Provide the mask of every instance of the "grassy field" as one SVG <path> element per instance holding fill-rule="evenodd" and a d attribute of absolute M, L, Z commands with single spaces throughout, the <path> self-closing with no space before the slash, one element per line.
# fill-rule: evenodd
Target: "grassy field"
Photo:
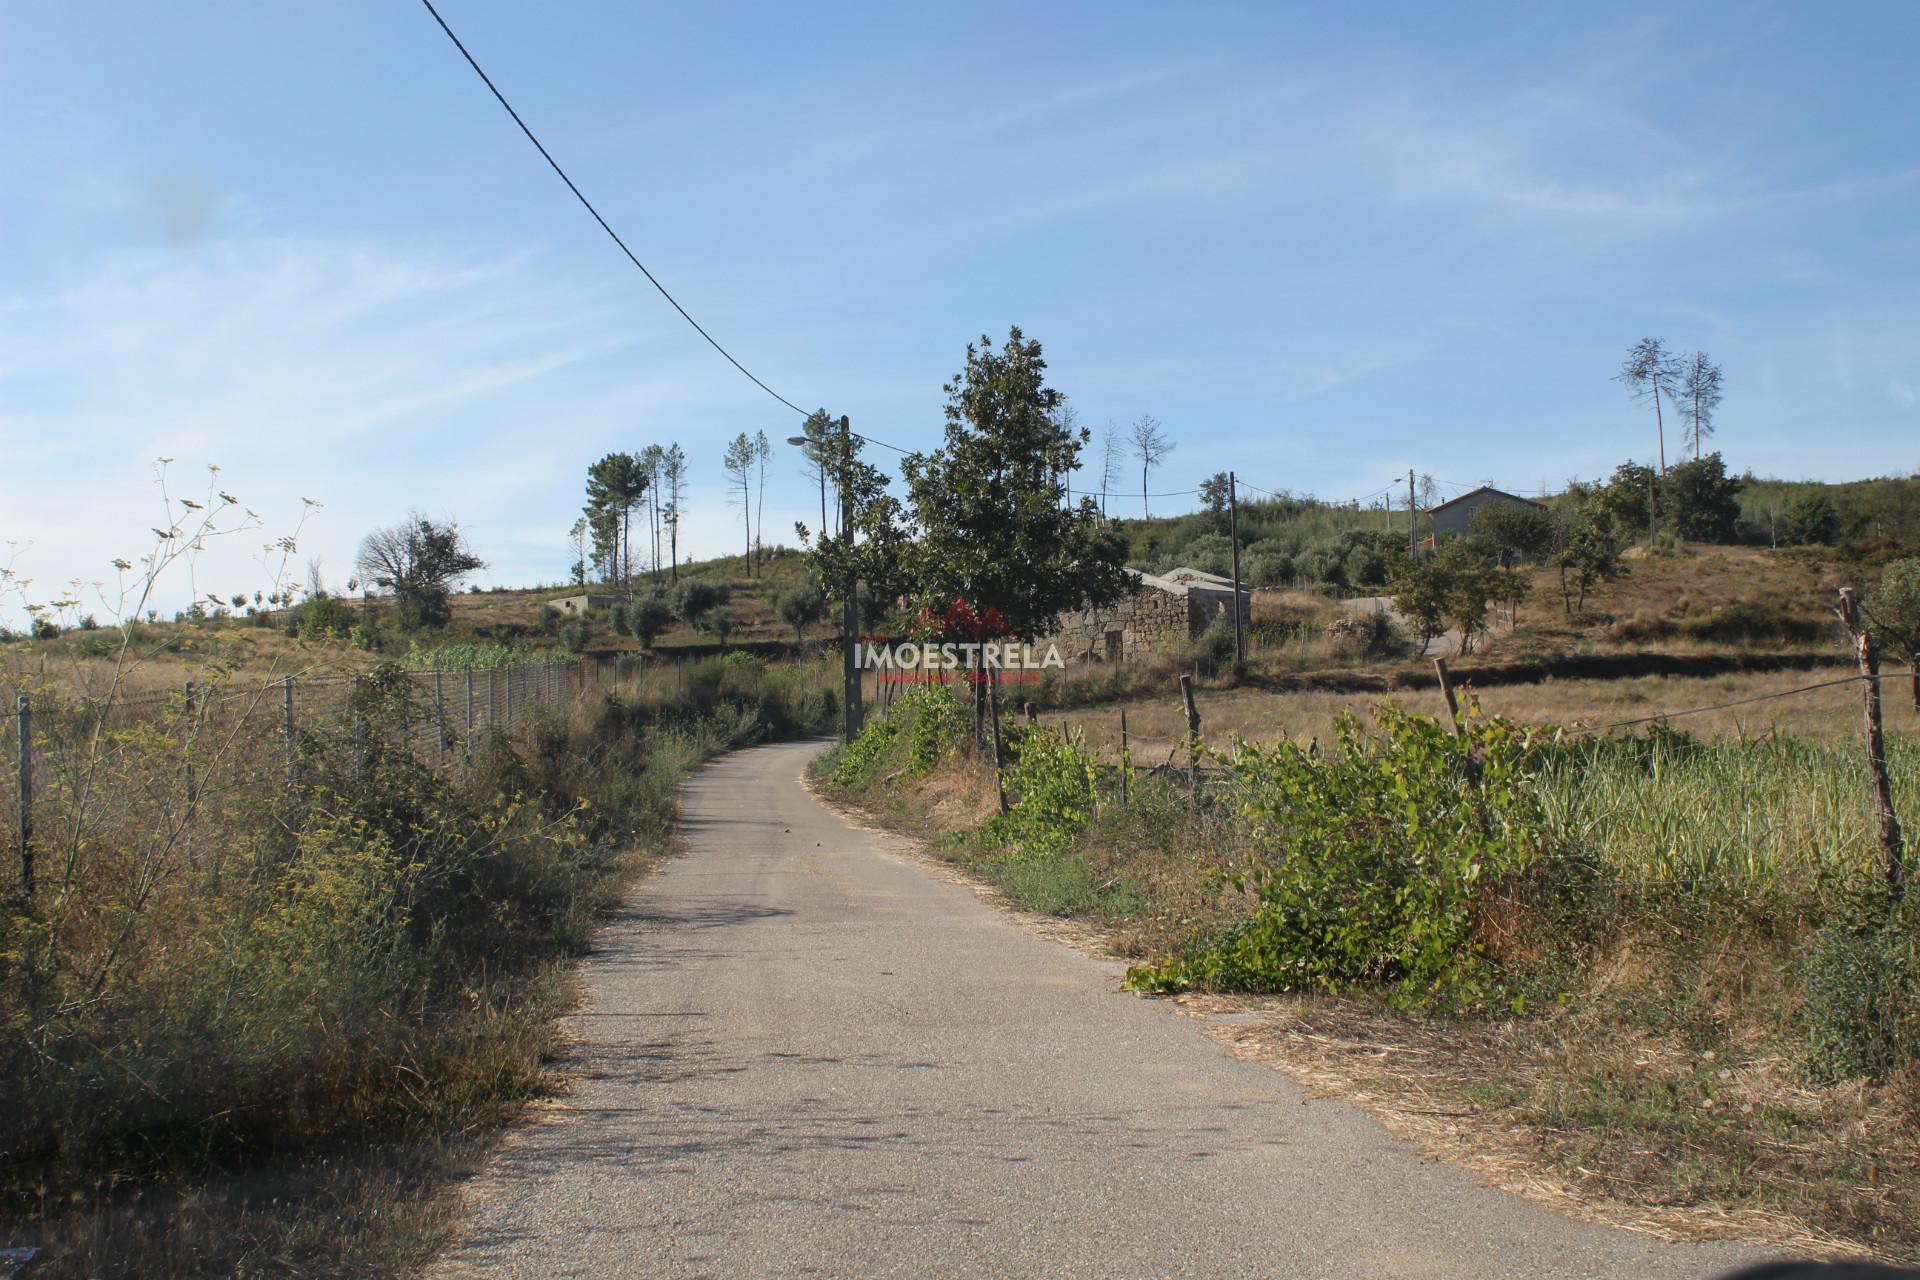
<path fill-rule="evenodd" d="M 1470 682 L 1456 690 L 1463 703 L 1476 700 L 1482 712 L 1536 724 L 1594 727 L 1736 702 L 1743 705 L 1674 718 L 1671 725 L 1701 736 L 1757 737 L 1778 733 L 1812 741 L 1854 743 L 1862 732 L 1859 683 L 1827 684 L 1849 676 L 1844 668 L 1820 668 L 1697 678 L 1648 676 L 1611 680 L 1566 679 L 1475 689 Z M 1334 719 L 1344 711 L 1364 717 L 1386 696 L 1411 709 L 1444 716 L 1446 703 L 1436 688 L 1395 692 L 1275 691 L 1257 687 L 1203 688 L 1195 697 L 1206 742 L 1221 746 L 1235 734 L 1256 741 L 1330 741 Z M 1105 757 L 1116 756 L 1120 745 L 1120 711 L 1124 705 L 1137 760 L 1156 763 L 1185 733 L 1184 705 L 1171 671 L 1157 694 L 1042 713 L 1049 726 L 1069 725 Z M 1895 732 L 1920 732 L 1920 715 L 1904 695 L 1902 678 L 1887 682 L 1883 705 L 1886 725 Z M 1829 686 L 1789 697 L 1771 696 L 1822 683 Z"/>

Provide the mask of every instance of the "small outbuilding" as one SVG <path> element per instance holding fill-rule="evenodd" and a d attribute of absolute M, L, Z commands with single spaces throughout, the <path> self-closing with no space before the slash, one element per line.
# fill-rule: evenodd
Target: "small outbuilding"
<path fill-rule="evenodd" d="M 583 615 L 592 610 L 612 607 L 619 603 L 619 598 L 613 595 L 581 594 L 568 597 L 552 599 L 547 602 L 548 606 L 563 614 L 574 614 Z"/>
<path fill-rule="evenodd" d="M 1127 569 L 1134 583 L 1132 591 L 1115 605 L 1062 616 L 1054 641 L 1066 661 L 1120 661 L 1144 652 L 1173 650 L 1200 635 L 1215 619 L 1232 616 L 1234 590 L 1231 578 L 1183 566 L 1158 575 Z M 1240 593 L 1244 618 L 1251 619 L 1252 591 L 1243 584 Z"/>
<path fill-rule="evenodd" d="M 1488 505 L 1505 505 L 1545 509 L 1540 503 L 1488 486 L 1481 486 L 1431 508 L 1426 512 L 1432 523 L 1432 531 L 1435 541 L 1450 534 L 1465 534 L 1475 512 Z"/>

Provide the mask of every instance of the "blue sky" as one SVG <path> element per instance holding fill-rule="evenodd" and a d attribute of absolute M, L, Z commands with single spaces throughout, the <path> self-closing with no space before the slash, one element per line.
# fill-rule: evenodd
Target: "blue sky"
<path fill-rule="evenodd" d="M 1045 344 L 1055 380 L 1091 428 L 1154 413 L 1179 443 L 1153 487 L 1179 490 L 1230 466 L 1255 485 L 1341 497 L 1373 493 L 1406 469 L 1527 490 L 1650 455 L 1653 423 L 1609 378 L 1628 344 L 1647 333 L 1711 353 L 1727 371 L 1718 442 L 1736 470 L 1836 479 L 1920 468 L 1920 76 L 1920 8 L 1910 4 L 1561 6 L 536 5 L 445 0 L 447 19 L 649 267 L 747 364 L 790 399 L 852 415 L 856 429 L 911 448 L 938 438 L 942 391 L 970 338 L 1018 324 Z M 0 534 L 41 589 L 139 551 L 155 516 L 149 463 L 166 455 L 185 479 L 209 462 L 277 534 L 317 499 L 301 545 L 341 579 L 364 530 L 417 509 L 460 519 L 501 583 L 559 579 L 585 464 L 608 450 L 678 439 L 693 459 L 687 538 L 697 555 L 737 546 L 740 518 L 724 503 L 721 448 L 740 429 L 784 437 L 796 421 L 700 342 L 590 224 L 417 4 L 291 0 L 285 3 L 7 5 L 0 24 Z M 784 540 L 816 496 L 784 455 L 767 494 L 767 531 Z M 261 571 L 230 549 L 209 559 L 202 587 L 251 588 Z"/>

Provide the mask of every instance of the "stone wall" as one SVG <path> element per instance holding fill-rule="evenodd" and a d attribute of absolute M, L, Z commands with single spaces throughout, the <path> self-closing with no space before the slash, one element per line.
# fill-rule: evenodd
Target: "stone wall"
<path fill-rule="evenodd" d="M 1069 665 L 1131 658 L 1138 655 L 1176 650 L 1194 634 L 1194 593 L 1177 593 L 1142 584 L 1133 595 L 1109 607 L 1062 616 L 1060 630 L 1051 639 Z"/>

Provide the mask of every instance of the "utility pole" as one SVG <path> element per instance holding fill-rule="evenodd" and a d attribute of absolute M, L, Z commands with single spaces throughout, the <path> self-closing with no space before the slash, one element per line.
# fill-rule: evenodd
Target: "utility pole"
<path fill-rule="evenodd" d="M 1232 546 L 1233 602 L 1233 617 L 1235 648 L 1235 673 L 1236 679 L 1243 675 L 1246 656 L 1245 630 L 1241 597 L 1241 575 L 1240 552 L 1237 530 L 1237 484 L 1235 472 L 1229 471 L 1229 500 L 1230 538 Z"/>
<path fill-rule="evenodd" d="M 1408 511 L 1409 521 L 1409 553 L 1410 561 L 1417 560 L 1417 529 L 1415 511 L 1415 479 L 1414 470 L 1410 467 L 1407 478 L 1409 497 Z"/>
<path fill-rule="evenodd" d="M 843 415 L 840 420 L 841 434 L 841 473 L 838 479 L 846 577 L 843 587 L 843 738 L 850 744 L 861 729 L 861 679 L 855 663 L 859 617 L 857 598 L 857 576 L 853 563 L 854 536 L 852 502 L 849 480 L 853 451 L 849 416 Z"/>

